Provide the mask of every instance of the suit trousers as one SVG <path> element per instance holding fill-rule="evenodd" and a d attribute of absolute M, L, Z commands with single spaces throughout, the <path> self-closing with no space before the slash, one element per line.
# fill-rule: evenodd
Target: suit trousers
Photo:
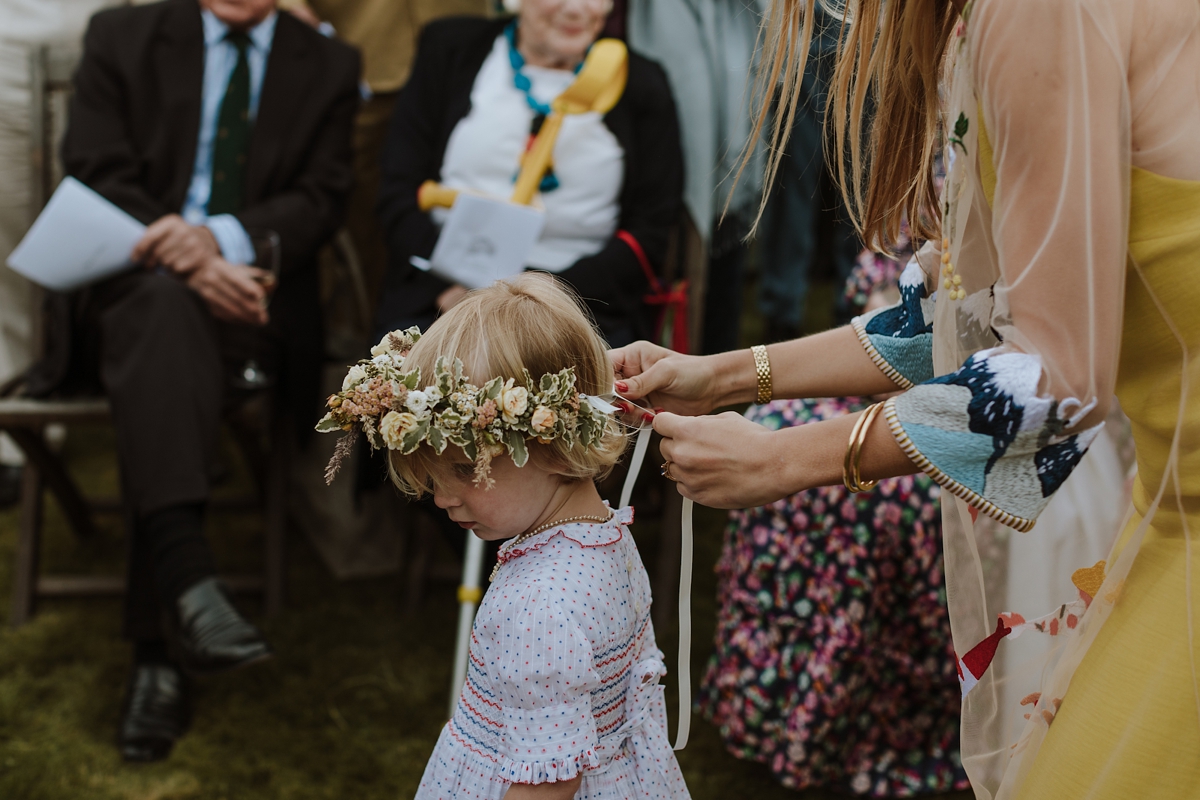
<path fill-rule="evenodd" d="M 136 640 L 157 639 L 161 625 L 161 613 L 154 579 L 153 542 L 148 542 L 143 521 L 150 515 L 168 508 L 208 502 L 223 411 L 244 396 L 230 386 L 230 376 L 251 357 L 270 375 L 277 349 L 268 330 L 218 322 L 200 298 L 175 276 L 139 270 L 121 275 L 89 289 L 82 303 L 86 331 L 93 335 L 100 380 L 111 404 L 129 529 L 130 553 L 125 614 L 126 635 Z"/>

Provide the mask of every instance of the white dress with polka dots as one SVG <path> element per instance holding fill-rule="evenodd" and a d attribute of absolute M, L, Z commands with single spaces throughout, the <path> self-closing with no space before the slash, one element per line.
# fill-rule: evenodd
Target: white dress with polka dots
<path fill-rule="evenodd" d="M 665 707 L 659 678 L 666 673 L 650 620 L 651 595 L 648 578 L 627 525 L 632 522 L 632 508 L 621 508 L 606 524 L 570 523 L 541 532 L 502 557 L 502 563 L 479 608 L 473 628 L 467 679 L 454 715 L 442 731 L 416 796 L 420 800 L 501 800 L 511 783 L 536 784 L 583 777 L 577 800 L 641 800 L 690 797 L 667 737 Z"/>

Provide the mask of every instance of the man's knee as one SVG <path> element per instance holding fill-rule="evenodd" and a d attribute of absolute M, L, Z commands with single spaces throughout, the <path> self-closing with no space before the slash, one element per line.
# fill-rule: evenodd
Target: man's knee
<path fill-rule="evenodd" d="M 123 327 L 134 326 L 149 334 L 178 330 L 211 328 L 211 321 L 197 295 L 189 289 L 183 281 L 171 275 L 149 272 L 140 272 L 124 276 L 117 292 L 120 296 L 109 305 L 104 314 L 106 327 L 116 324 Z"/>
<path fill-rule="evenodd" d="M 116 353 L 163 357 L 173 353 L 176 358 L 203 358 L 203 354 L 217 358 L 217 337 L 213 320 L 197 296 L 179 278 L 169 275 L 146 272 L 127 275 L 117 290 L 118 297 L 104 309 L 101 325 L 102 343 L 106 360 Z"/>

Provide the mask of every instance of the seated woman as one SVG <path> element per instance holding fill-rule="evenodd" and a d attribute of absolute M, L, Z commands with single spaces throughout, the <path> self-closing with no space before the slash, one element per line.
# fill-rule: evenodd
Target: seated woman
<path fill-rule="evenodd" d="M 411 257 L 429 258 L 437 241 L 444 211 L 423 212 L 417 202 L 421 183 L 431 179 L 449 187 L 508 199 L 523 155 L 549 110 L 549 103 L 567 88 L 605 24 L 612 0 L 587 0 L 565 4 L 548 0 L 523 0 L 514 19 L 455 18 L 433 22 L 423 31 L 410 80 L 400 93 L 382 159 L 379 211 L 390 258 L 378 320 L 381 330 L 427 325 L 461 298 L 466 290 L 411 266 Z M 526 267 L 559 275 L 584 299 L 609 343 L 617 347 L 650 334 L 650 315 L 643 299 L 650 286 L 648 272 L 659 269 L 667 250 L 668 232 L 680 215 L 682 187 L 682 158 L 674 104 L 664 72 L 654 63 L 630 53 L 625 93 L 606 115 L 595 112 L 567 116 L 555 143 L 552 168 L 543 179 L 535 202 L 546 210 L 545 226 Z"/>

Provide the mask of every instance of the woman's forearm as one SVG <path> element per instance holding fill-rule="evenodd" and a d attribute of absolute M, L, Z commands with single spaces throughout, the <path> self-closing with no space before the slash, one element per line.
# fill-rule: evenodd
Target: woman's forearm
<path fill-rule="evenodd" d="M 774 398 L 804 398 L 877 394 L 895 391 L 898 387 L 871 360 L 852 327 L 848 325 L 795 340 L 768 345 L 767 350 L 771 365 Z M 719 407 L 755 401 L 757 387 L 754 359 L 749 350 L 739 350 L 712 356 L 716 386 L 715 396 Z"/>
<path fill-rule="evenodd" d="M 818 487 L 841 484 L 844 477 L 844 461 L 853 427 L 864 411 L 840 417 L 781 430 L 775 433 L 782 456 L 778 462 L 788 475 L 785 493 L 780 496 Z M 897 443 L 881 413 L 876 416 L 861 448 L 859 477 L 867 481 L 913 474 L 919 471 Z"/>
<path fill-rule="evenodd" d="M 842 483 L 843 465 L 852 430 L 860 413 L 773 431 L 729 411 L 720 415 L 688 417 L 667 413 L 655 416 L 654 429 L 663 436 L 659 447 L 682 494 L 708 507 L 733 509 L 763 505 L 804 490 Z M 882 416 L 876 416 L 861 449 L 859 476 L 864 481 L 915 473 L 917 469 L 900 448 Z"/>

